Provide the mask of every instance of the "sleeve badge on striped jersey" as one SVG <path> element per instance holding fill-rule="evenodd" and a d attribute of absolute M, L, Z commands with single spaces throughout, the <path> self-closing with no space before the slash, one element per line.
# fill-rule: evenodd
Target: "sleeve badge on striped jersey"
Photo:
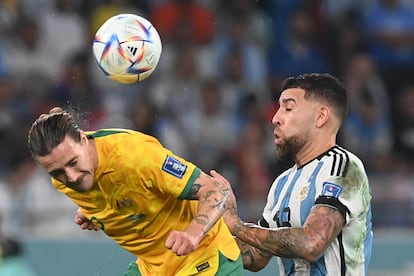
<path fill-rule="evenodd" d="M 321 195 L 323 196 L 327 196 L 331 197 L 338 198 L 342 190 L 342 187 L 336 184 L 329 182 L 325 182 L 324 181 Z"/>

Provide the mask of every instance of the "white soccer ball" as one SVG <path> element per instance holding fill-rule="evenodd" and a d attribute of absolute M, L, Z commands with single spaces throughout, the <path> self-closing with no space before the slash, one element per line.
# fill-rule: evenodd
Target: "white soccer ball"
<path fill-rule="evenodd" d="M 162 45 L 160 37 L 154 26 L 146 19 L 140 16 L 132 14 L 119 14 L 108 19 L 98 30 L 93 41 L 93 53 L 99 67 L 107 77 L 121 83 L 134 83 L 142 81 L 152 74 L 158 64 L 162 50 Z"/>

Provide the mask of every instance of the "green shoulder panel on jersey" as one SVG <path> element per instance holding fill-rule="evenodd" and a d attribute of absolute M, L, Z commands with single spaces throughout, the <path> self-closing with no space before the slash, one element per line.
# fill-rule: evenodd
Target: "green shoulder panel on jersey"
<path fill-rule="evenodd" d="M 183 200 L 186 196 L 187 194 L 190 190 L 195 181 L 199 176 L 201 172 L 202 171 L 198 168 L 195 168 L 186 185 L 186 186 L 179 197 L 178 198 L 179 200 Z"/>
<path fill-rule="evenodd" d="M 95 138 L 102 137 L 115 134 L 124 133 L 128 133 L 128 131 L 127 130 L 119 129 L 101 129 L 103 130 L 99 130 L 92 132 L 86 132 L 88 137 L 91 138 Z"/>

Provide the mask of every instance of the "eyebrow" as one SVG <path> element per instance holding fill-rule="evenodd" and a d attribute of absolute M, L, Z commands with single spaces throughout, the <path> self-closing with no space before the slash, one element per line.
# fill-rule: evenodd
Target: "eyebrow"
<path fill-rule="evenodd" d="M 48 174 L 51 175 L 55 175 L 59 173 L 64 171 L 64 169 L 62 168 L 57 168 L 55 169 L 54 169 L 50 171 L 48 171 Z M 75 160 L 76 160 L 77 157 L 76 156 L 72 158 L 66 163 L 65 164 L 64 166 L 66 166 L 71 163 Z"/>
<path fill-rule="evenodd" d="M 283 104 L 286 104 L 290 102 L 296 103 L 296 100 L 293 98 L 285 98 L 280 101 L 279 102 Z"/>

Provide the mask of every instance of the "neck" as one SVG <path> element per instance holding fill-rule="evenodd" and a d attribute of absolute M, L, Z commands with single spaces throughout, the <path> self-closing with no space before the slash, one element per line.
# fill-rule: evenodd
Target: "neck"
<path fill-rule="evenodd" d="M 298 167 L 300 167 L 321 155 L 336 145 L 336 140 L 334 139 L 328 139 L 330 140 L 322 139 L 314 139 L 304 146 L 302 150 L 296 155 L 296 163 Z"/>

